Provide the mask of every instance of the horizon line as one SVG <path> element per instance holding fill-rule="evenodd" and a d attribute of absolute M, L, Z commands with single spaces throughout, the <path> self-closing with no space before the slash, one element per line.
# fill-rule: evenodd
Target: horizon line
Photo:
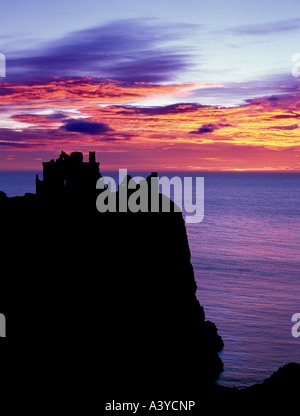
<path fill-rule="evenodd" d="M 194 172 L 217 173 L 300 173 L 300 167 L 298 170 L 286 169 L 278 170 L 280 169 L 242 169 L 236 168 L 223 170 L 199 168 L 195 169 L 185 169 L 175 168 L 163 169 L 147 168 L 143 169 L 129 168 L 123 166 L 123 167 L 113 169 L 111 168 L 100 168 L 100 172 L 116 172 L 121 169 L 125 169 L 130 172 L 144 172 L 148 171 L 155 172 Z M 36 172 L 38 173 L 43 172 L 42 166 L 41 169 L 31 169 L 27 168 L 19 169 L 1 169 L 0 167 L 0 172 Z"/>

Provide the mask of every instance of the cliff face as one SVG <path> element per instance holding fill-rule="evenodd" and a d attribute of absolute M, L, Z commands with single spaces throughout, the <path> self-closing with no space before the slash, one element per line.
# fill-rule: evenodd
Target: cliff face
<path fill-rule="evenodd" d="M 283 410 L 296 408 L 295 398 L 299 392 L 300 364 L 290 364 L 282 368 L 262 384 L 241 390 L 228 388 L 211 384 L 224 367 L 217 353 L 224 346 L 214 324 L 205 320 L 205 314 L 195 296 L 196 288 L 184 222 L 181 213 L 126 213 L 100 214 L 95 208 L 95 195 L 89 200 L 70 197 L 45 198 L 34 195 L 8 199 L 0 192 L 0 207 L 2 222 L 2 266 L 0 300 L 1 310 L 7 317 L 7 338 L 11 355 L 8 371 L 13 374 L 25 396 L 43 394 L 47 403 L 62 394 L 65 400 L 66 389 L 71 390 L 70 402 L 81 400 L 94 402 L 114 400 L 133 401 L 144 399 L 151 400 L 194 400 L 196 404 L 192 412 L 196 414 L 216 413 L 228 410 L 243 414 L 245 408 L 268 414 L 280 406 Z"/>
<path fill-rule="evenodd" d="M 7 218 L 4 234 L 7 242 L 5 256 L 7 262 L 11 264 L 6 291 L 10 293 L 10 313 L 9 336 L 27 339 L 39 339 L 39 356 L 60 361 L 63 366 L 82 365 L 98 374 L 108 392 L 129 390 L 133 392 L 144 391 L 172 392 L 197 391 L 201 385 L 209 385 L 222 370 L 223 366 L 218 354 L 223 344 L 213 323 L 206 321 L 203 309 L 196 298 L 196 288 L 185 227 L 181 213 L 111 213 L 101 214 L 95 210 L 95 198 L 90 206 L 79 199 L 54 199 L 48 200 L 31 194 L 21 198 L 2 199 L 2 215 Z"/>
<path fill-rule="evenodd" d="M 152 214 L 130 215 L 126 214 L 118 219 L 117 233 L 114 234 L 110 253 L 105 253 L 114 271 L 108 271 L 109 278 L 104 284 L 106 288 L 105 310 L 110 312 L 106 315 L 105 333 L 109 335 L 108 348 L 113 352 L 116 369 L 122 369 L 121 374 L 116 371 L 123 380 L 122 384 L 128 382 L 128 374 L 134 372 L 137 381 L 145 383 L 151 381 L 152 387 L 164 389 L 171 386 L 179 390 L 188 385 L 192 388 L 209 382 L 216 378 L 222 369 L 222 363 L 217 353 L 223 346 L 214 324 L 205 321 L 204 311 L 195 297 L 196 288 L 190 256 L 185 227 L 181 214 Z M 114 228 L 114 218 L 112 217 L 108 227 L 108 235 Z"/>

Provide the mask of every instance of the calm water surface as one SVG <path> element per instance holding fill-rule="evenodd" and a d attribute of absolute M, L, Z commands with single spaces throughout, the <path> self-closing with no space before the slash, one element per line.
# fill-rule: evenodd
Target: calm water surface
<path fill-rule="evenodd" d="M 290 174 L 226 173 L 228 174 L 204 174 L 205 180 L 205 214 L 203 222 L 187 226 L 189 241 L 198 289 L 197 295 L 200 302 L 204 306 L 207 318 L 215 322 L 226 345 L 221 355 L 225 366 L 225 370 L 218 383 L 233 386 L 247 386 L 261 381 L 272 374 L 279 366 L 292 361 L 300 363 L 300 338 L 294 339 L 291 334 L 291 316 L 300 310 L 300 175 Z"/>

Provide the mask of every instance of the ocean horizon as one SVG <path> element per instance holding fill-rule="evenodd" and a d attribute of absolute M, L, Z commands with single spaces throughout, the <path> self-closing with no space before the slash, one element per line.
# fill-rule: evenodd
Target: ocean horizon
<path fill-rule="evenodd" d="M 179 176 L 204 177 L 204 218 L 202 222 L 194 224 L 186 224 L 193 268 L 197 285 L 197 297 L 204 308 L 207 319 L 213 321 L 216 325 L 225 345 L 220 355 L 224 363 L 224 371 L 217 382 L 225 386 L 244 387 L 261 382 L 281 366 L 289 362 L 300 362 L 300 339 L 292 336 L 292 315 L 300 311 L 300 295 L 299 291 L 300 269 L 300 173 L 296 172 L 161 172 L 159 176 Z M 42 171 L 0 171 L 0 189 L 10 197 L 23 195 L 27 193 L 35 193 L 35 177 L 37 172 L 42 179 Z M 147 176 L 152 172 L 135 172 L 127 170 L 133 176 Z M 102 171 L 103 175 L 118 178 L 118 172 Z"/>

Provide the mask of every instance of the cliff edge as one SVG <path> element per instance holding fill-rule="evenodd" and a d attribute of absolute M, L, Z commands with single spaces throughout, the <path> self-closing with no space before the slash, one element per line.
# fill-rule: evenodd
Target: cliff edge
<path fill-rule="evenodd" d="M 72 187 L 67 188 L 65 182 L 59 182 L 61 172 L 65 175 L 78 165 L 90 182 L 88 166 L 82 165 L 82 159 L 77 153 L 73 158 L 63 154 L 56 162 L 46 162 L 47 171 L 43 181 L 37 180 L 37 194 L 27 194 L 23 197 L 7 198 L 1 194 L 1 216 L 6 219 L 3 229 L 3 237 L 6 242 L 3 255 L 10 271 L 5 281 L 5 302 L 10 305 L 6 316 L 9 323 L 8 337 L 38 340 L 39 348 L 38 352 L 34 349 L 41 362 L 47 357 L 47 366 L 51 362 L 72 369 L 73 365 L 93 368 L 101 379 L 103 388 L 108 392 L 129 390 L 136 393 L 148 391 L 167 392 L 195 391 L 202 385 L 211 385 L 223 369 L 223 364 L 217 353 L 224 345 L 213 322 L 205 320 L 205 314 L 196 297 L 196 288 L 185 226 L 182 215 L 171 202 L 171 212 L 101 213 L 95 208 L 96 189 L 76 188 L 76 175 L 67 178 Z M 36 360 L 28 350 L 34 366 Z M 52 182 L 53 171 L 56 176 Z"/>

